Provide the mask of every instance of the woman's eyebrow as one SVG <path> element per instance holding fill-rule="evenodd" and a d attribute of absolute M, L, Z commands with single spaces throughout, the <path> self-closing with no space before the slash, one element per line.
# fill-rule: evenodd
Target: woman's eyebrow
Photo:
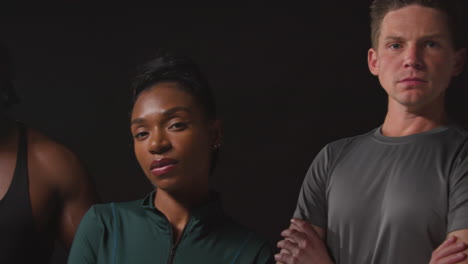
<path fill-rule="evenodd" d="M 131 125 L 144 123 L 144 119 L 142 118 L 135 118 L 137 119 L 133 119 L 131 122 Z"/>
<path fill-rule="evenodd" d="M 176 113 L 176 112 L 183 111 L 189 113 L 191 113 L 191 110 L 189 108 L 185 107 L 174 107 L 164 111 L 163 114 L 165 116 L 170 116 Z"/>
<path fill-rule="evenodd" d="M 185 107 L 174 107 L 167 110 L 165 110 L 162 114 L 165 118 L 169 117 L 173 115 L 178 112 L 182 111 L 185 112 L 190 113 L 192 112 L 189 108 Z M 136 118 L 132 120 L 130 125 L 141 124 L 145 122 L 145 119 L 143 118 Z"/>

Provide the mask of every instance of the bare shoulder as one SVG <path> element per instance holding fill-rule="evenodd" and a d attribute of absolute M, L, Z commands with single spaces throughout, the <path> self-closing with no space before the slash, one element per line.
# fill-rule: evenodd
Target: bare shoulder
<path fill-rule="evenodd" d="M 78 225 L 82 217 L 92 204 L 97 201 L 97 195 L 93 183 L 76 155 L 69 149 L 63 145 L 53 140 L 35 129 L 28 129 L 28 159 L 30 186 L 35 188 L 31 189 L 33 210 L 35 204 L 38 209 L 45 208 L 44 204 L 50 204 L 51 200 L 46 197 L 56 197 L 59 205 L 59 221 L 57 226 L 60 238 L 67 249 L 71 244 Z M 40 201 L 48 201 L 44 203 Z"/>
<path fill-rule="evenodd" d="M 62 188 L 75 182 L 83 177 L 87 177 L 86 173 L 81 163 L 76 155 L 69 149 L 63 145 L 53 140 L 37 130 L 28 127 L 28 158 L 30 167 L 30 171 L 43 181 L 55 186 L 55 187 Z"/>

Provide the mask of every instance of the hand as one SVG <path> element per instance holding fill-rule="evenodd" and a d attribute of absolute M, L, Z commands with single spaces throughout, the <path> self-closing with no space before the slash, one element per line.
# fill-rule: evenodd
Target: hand
<path fill-rule="evenodd" d="M 458 237 L 452 236 L 446 240 L 432 253 L 432 257 L 430 263 L 431 264 L 453 264 L 458 263 L 462 261 L 467 257 L 465 253 L 461 252 L 468 248 L 465 243 L 461 242 L 456 243 Z"/>
<path fill-rule="evenodd" d="M 289 229 L 284 230 L 281 234 L 285 239 L 278 242 L 277 246 L 281 249 L 279 253 L 274 256 L 277 263 L 290 264 L 312 263 L 317 264 L 331 264 L 333 263 L 329 255 L 324 243 L 311 225 L 301 219 L 293 218 Z"/>

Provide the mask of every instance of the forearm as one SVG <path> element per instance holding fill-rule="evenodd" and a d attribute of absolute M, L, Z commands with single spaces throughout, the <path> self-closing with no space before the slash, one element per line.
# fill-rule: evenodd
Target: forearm
<path fill-rule="evenodd" d="M 284 238 L 284 240 L 279 241 L 277 245 L 280 249 L 279 253 L 274 256 L 277 263 L 294 264 L 310 263 L 329 264 L 333 264 L 332 258 L 329 253 L 325 241 L 325 232 L 321 229 L 308 223 L 302 219 L 292 218 L 290 227 L 282 232 L 281 234 Z"/>

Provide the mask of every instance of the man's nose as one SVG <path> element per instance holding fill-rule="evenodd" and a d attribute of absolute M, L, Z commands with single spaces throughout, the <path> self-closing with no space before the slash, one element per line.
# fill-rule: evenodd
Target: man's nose
<path fill-rule="evenodd" d="M 417 46 L 418 45 L 412 45 L 408 46 L 405 52 L 404 63 L 404 67 L 406 68 L 410 67 L 419 70 L 424 68 L 423 53 L 423 52 L 422 48 Z"/>

